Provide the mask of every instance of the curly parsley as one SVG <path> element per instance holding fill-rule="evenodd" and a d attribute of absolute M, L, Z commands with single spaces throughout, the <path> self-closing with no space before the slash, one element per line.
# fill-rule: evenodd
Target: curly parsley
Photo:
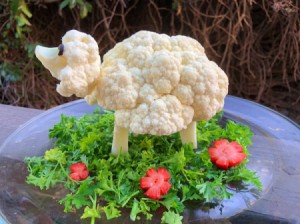
<path fill-rule="evenodd" d="M 38 157 L 29 157 L 25 159 L 28 169 L 27 183 L 32 184 L 42 189 L 48 189 L 62 183 L 69 193 L 58 201 L 65 206 L 65 213 L 77 209 L 84 208 L 82 219 L 89 218 L 91 223 L 105 215 L 106 219 L 111 219 L 121 216 L 122 208 L 131 209 L 130 216 L 131 220 L 139 220 L 143 215 L 147 220 L 151 220 L 153 212 L 162 206 L 166 208 L 162 216 L 161 223 L 181 223 L 185 203 L 192 200 L 197 200 L 201 203 L 219 201 L 230 198 L 232 194 L 228 191 L 227 185 L 234 181 L 238 181 L 253 185 L 260 189 L 262 185 L 256 173 L 246 168 L 247 159 L 241 164 L 226 171 L 218 169 L 210 160 L 208 150 L 212 141 L 222 138 L 236 141 L 243 146 L 244 152 L 248 155 L 248 147 L 251 143 L 252 132 L 248 127 L 229 120 L 223 128 L 219 123 L 222 113 L 218 114 L 208 122 L 203 121 L 197 124 L 198 134 L 197 138 L 199 145 L 197 150 L 193 150 L 192 145 L 182 145 L 178 134 L 167 136 L 137 135 L 131 134 L 129 138 L 129 153 L 117 155 L 110 154 L 113 130 L 114 116 L 110 111 L 102 114 L 98 111 L 78 118 L 61 115 L 61 119 L 49 132 L 49 138 L 54 139 L 53 148 L 46 151 L 44 156 Z M 149 168 L 157 168 L 162 166 L 170 172 L 172 186 L 168 194 L 163 196 L 162 200 L 151 200 L 144 195 L 139 185 L 140 179 Z M 77 162 L 82 162 L 86 164 L 91 175 L 83 181 L 73 181 L 68 175 L 70 165 Z"/>

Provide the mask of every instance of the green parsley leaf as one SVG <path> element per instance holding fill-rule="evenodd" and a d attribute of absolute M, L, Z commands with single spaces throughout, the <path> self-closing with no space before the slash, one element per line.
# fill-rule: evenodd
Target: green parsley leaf
<path fill-rule="evenodd" d="M 172 224 L 182 224 L 182 221 L 183 217 L 176 213 L 172 211 L 166 211 L 168 212 L 164 212 L 161 220 L 163 222 L 161 223 Z"/>
<path fill-rule="evenodd" d="M 56 161 L 62 164 L 65 164 L 66 162 L 66 158 L 65 153 L 61 151 L 57 148 L 52 148 L 54 149 L 50 149 L 45 152 L 45 160 L 52 161 Z"/>
<path fill-rule="evenodd" d="M 117 204 L 114 202 L 110 202 L 107 206 L 103 207 L 103 211 L 105 212 L 106 216 L 106 217 L 108 220 L 119 217 L 121 215 L 121 211 L 118 208 Z"/>

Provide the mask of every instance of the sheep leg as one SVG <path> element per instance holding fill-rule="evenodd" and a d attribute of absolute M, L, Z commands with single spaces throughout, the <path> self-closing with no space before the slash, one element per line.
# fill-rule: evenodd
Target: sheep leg
<path fill-rule="evenodd" d="M 180 135 L 182 143 L 183 144 L 185 144 L 192 143 L 195 150 L 197 148 L 197 144 L 196 123 L 197 122 L 193 121 L 187 127 L 187 128 L 180 131 Z"/>
<path fill-rule="evenodd" d="M 115 124 L 114 127 L 113 139 L 112 148 L 112 154 L 127 153 L 128 151 L 128 138 L 129 130 L 128 128 L 124 128 L 119 126 Z"/>

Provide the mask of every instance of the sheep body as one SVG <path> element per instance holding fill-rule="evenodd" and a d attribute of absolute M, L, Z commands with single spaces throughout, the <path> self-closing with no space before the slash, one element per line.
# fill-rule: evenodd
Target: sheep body
<path fill-rule="evenodd" d="M 213 62 L 208 59 L 203 48 L 200 43 L 193 39 L 185 36 L 175 36 L 171 37 L 164 34 L 159 34 L 147 31 L 140 31 L 128 38 L 118 44 L 104 55 L 100 73 L 100 79 L 101 85 L 97 85 L 95 95 L 98 103 L 105 108 L 116 111 L 116 122 L 120 127 L 129 128 L 133 133 L 141 134 L 168 135 L 186 128 L 193 121 L 204 120 L 208 120 L 224 107 L 224 98 L 228 90 L 228 80 L 226 74 Z"/>

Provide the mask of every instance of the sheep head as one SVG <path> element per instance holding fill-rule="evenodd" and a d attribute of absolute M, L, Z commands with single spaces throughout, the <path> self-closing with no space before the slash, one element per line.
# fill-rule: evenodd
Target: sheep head
<path fill-rule="evenodd" d="M 85 97 L 91 93 L 99 78 L 101 61 L 99 54 L 98 46 L 95 40 L 90 35 L 74 30 L 70 30 L 62 37 L 62 44 L 55 48 L 49 48 L 41 46 L 36 46 L 35 53 L 37 57 L 47 69 L 51 72 L 52 76 L 61 81 L 57 86 L 57 92 L 63 96 L 68 97 L 74 94 L 79 97 Z"/>

